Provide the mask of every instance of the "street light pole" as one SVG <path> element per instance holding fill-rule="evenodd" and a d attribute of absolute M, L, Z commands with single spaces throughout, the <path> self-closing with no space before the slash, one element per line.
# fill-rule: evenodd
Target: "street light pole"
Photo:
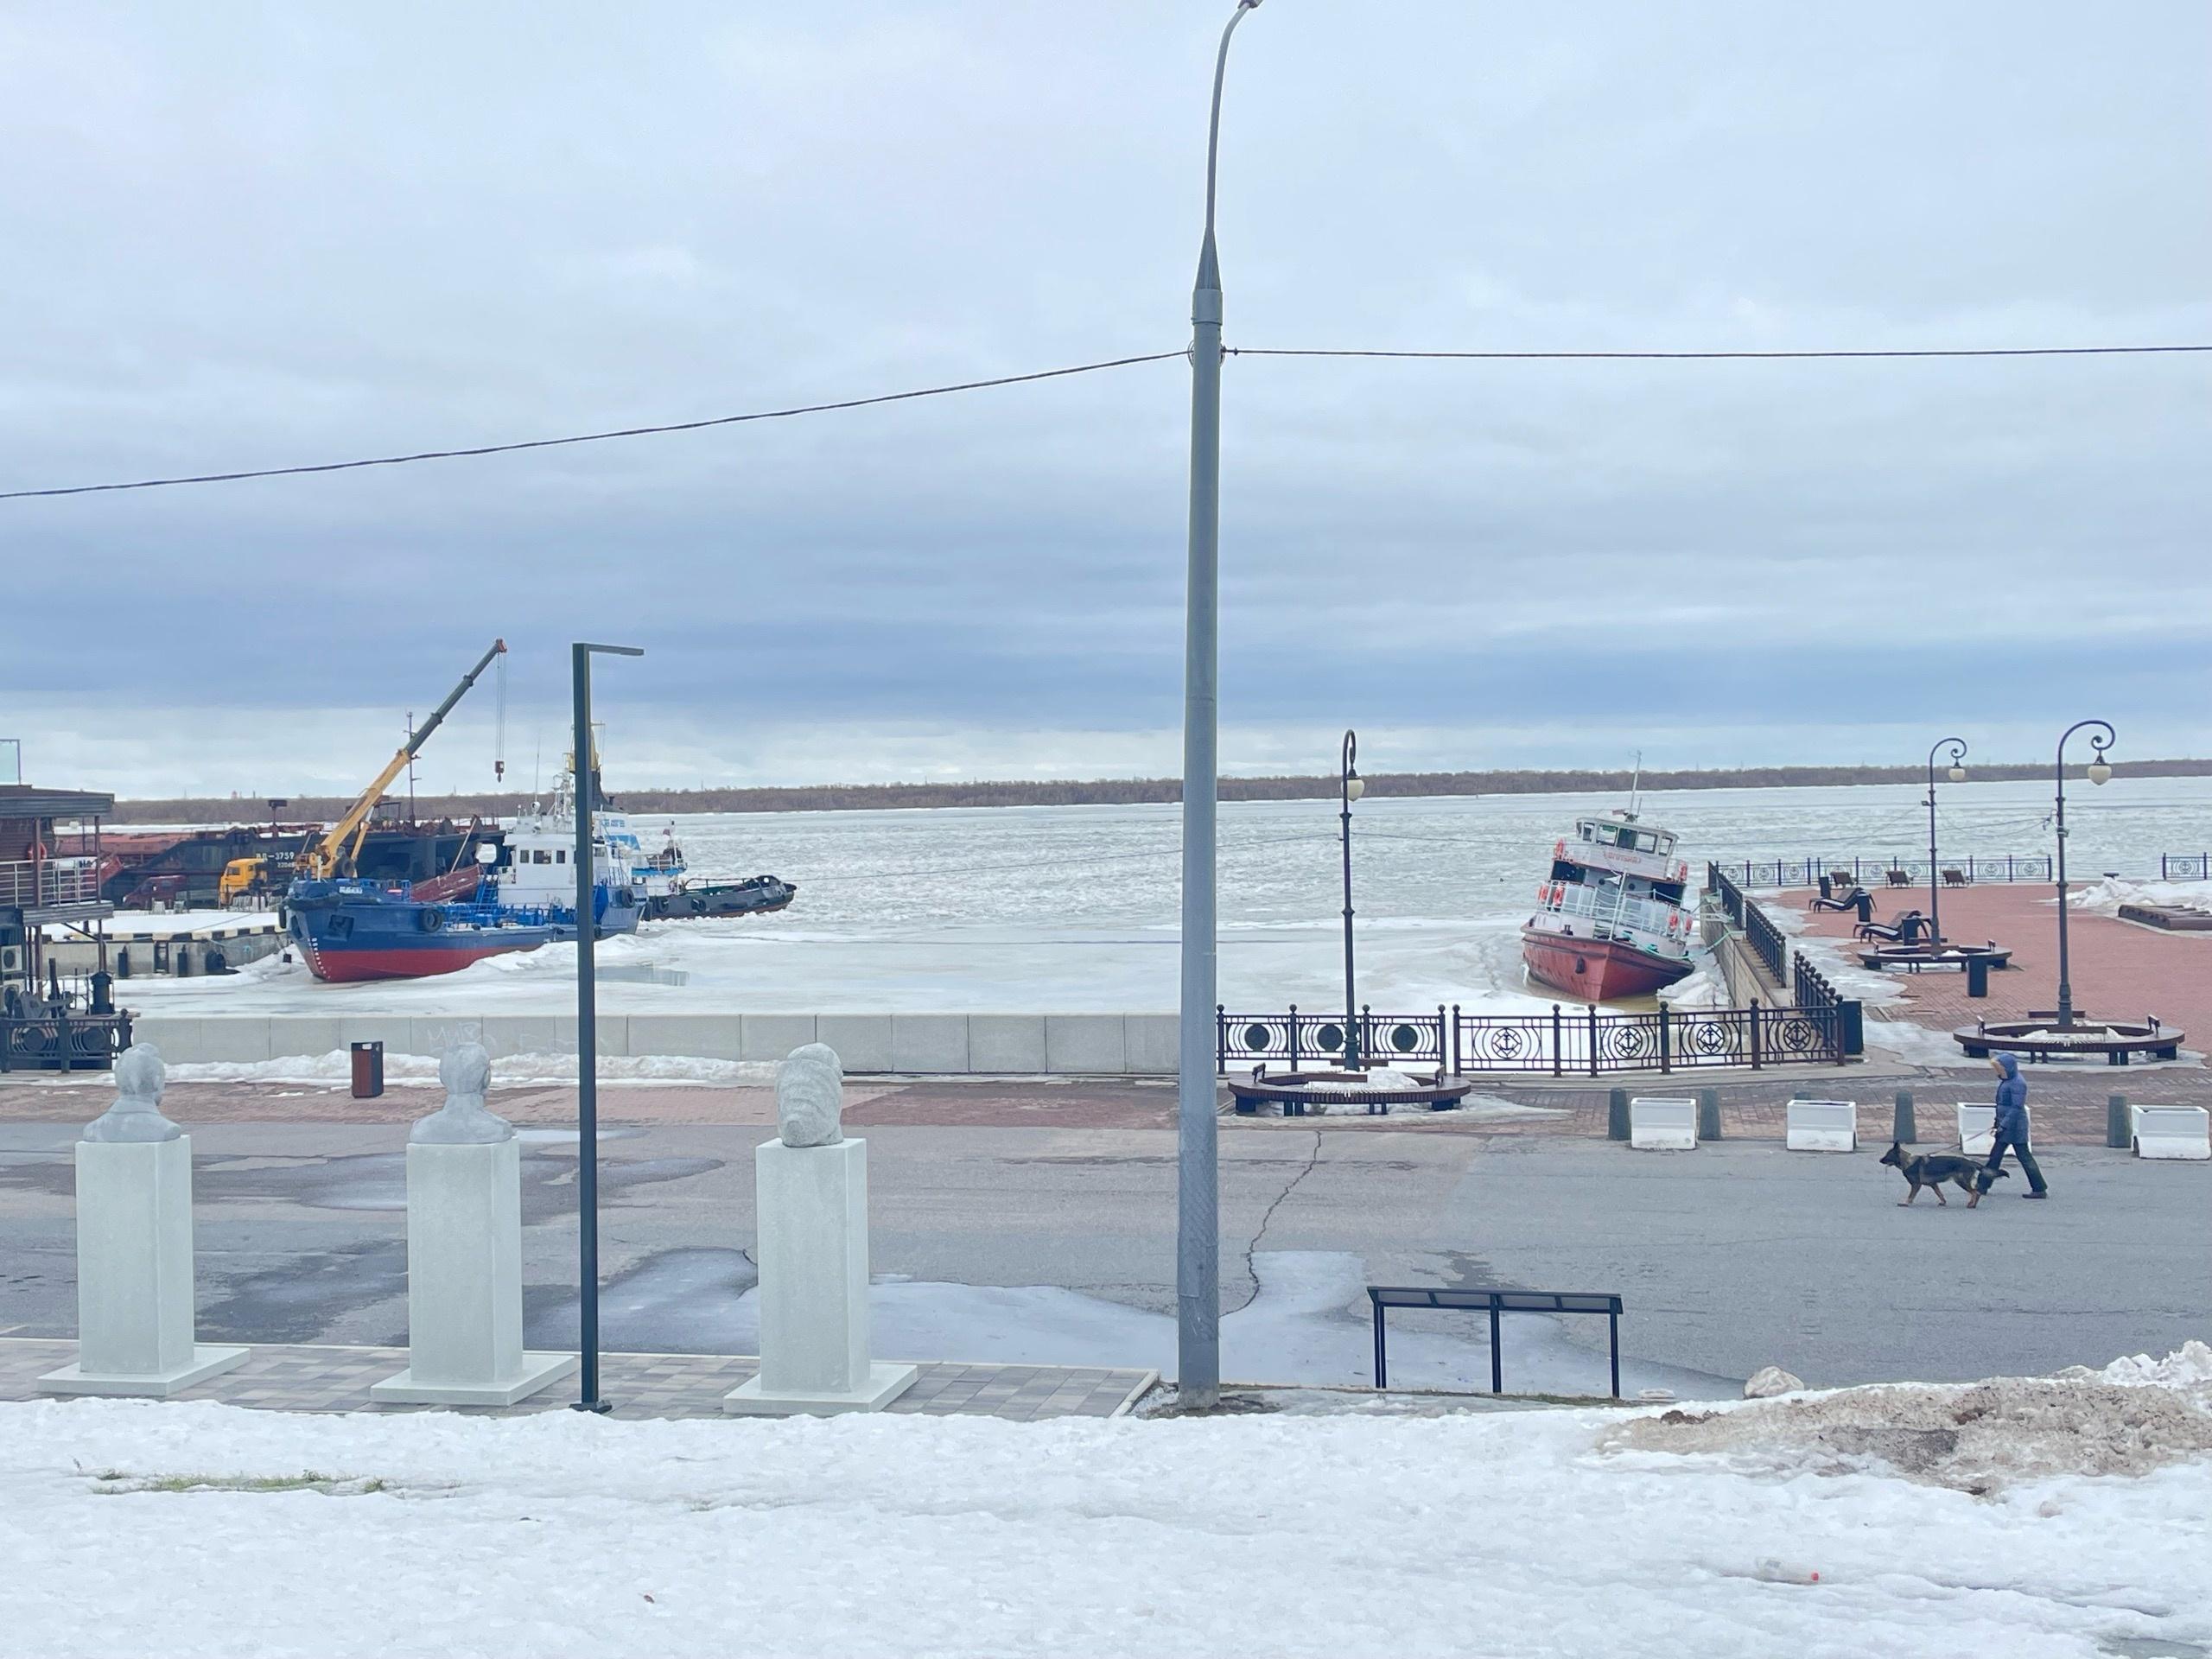
<path fill-rule="evenodd" d="M 591 654 L 644 655 L 641 648 L 576 642 L 572 646 L 574 860 L 577 959 L 579 1162 L 578 1174 L 580 1396 L 571 1408 L 603 1414 L 613 1407 L 601 1394 L 599 1358 L 598 1175 L 596 1132 L 596 1050 L 594 955 L 596 922 L 594 887 L 593 834 L 597 794 L 596 763 L 591 740 Z"/>
<path fill-rule="evenodd" d="M 1927 762 L 1929 873 L 1929 871 L 1930 944 L 1938 947 L 1944 942 L 1941 926 L 1936 844 L 1936 808 L 1935 761 L 1937 752 L 1948 745 L 1951 751 L 1948 777 L 1952 782 L 1962 781 L 1966 773 L 1961 763 L 1967 751 L 1964 740 L 1946 737 L 1931 747 Z"/>
<path fill-rule="evenodd" d="M 1222 92 L 1229 42 L 1239 22 L 1260 0 L 1240 0 L 1221 37 L 1214 77 L 1207 149 L 1205 227 L 1192 303 L 1192 374 L 1182 822 L 1180 990 L 1179 1028 L 1178 1397 L 1187 1407 L 1210 1409 L 1219 1399 L 1219 1266 L 1216 1057 L 1217 987 L 1216 821 L 1217 777 L 1218 499 L 1222 297 L 1214 229 L 1217 149 Z"/>
<path fill-rule="evenodd" d="M 2103 736 L 2091 735 L 2094 757 L 2086 772 L 2093 785 L 2102 785 L 2112 773 L 2104 754 L 2117 736 L 2110 724 L 2101 720 L 2084 720 L 2068 728 L 2058 741 L 2055 770 L 2056 787 L 2056 888 L 2058 922 L 2058 1020 L 2060 1029 L 2069 1029 L 2075 1022 L 2069 969 L 2066 862 L 2067 830 L 2064 819 L 2063 758 L 2066 742 L 2075 733 L 2091 727 L 2101 730 Z"/>
<path fill-rule="evenodd" d="M 1345 999 L 1344 1063 L 1347 1071 L 1358 1071 L 1362 1061 L 1354 985 L 1354 947 L 1351 842 L 1351 804 L 1363 793 L 1364 785 L 1356 771 L 1357 733 L 1347 729 L 1344 738 L 1341 758 Z"/>

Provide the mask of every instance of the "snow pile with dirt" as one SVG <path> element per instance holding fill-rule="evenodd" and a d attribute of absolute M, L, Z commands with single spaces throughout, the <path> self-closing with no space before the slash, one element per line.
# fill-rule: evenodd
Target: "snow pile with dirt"
<path fill-rule="evenodd" d="M 677 1056 L 601 1056 L 598 1059 L 596 1077 L 601 1084 L 636 1083 L 772 1087 L 776 1064 Z M 167 1077 L 172 1083 L 226 1083 L 340 1084 L 351 1078 L 350 1052 L 335 1050 L 316 1056 L 293 1056 L 260 1061 L 179 1063 L 167 1066 Z M 525 1052 L 496 1057 L 493 1061 L 493 1086 L 575 1084 L 579 1075 L 576 1054 Z M 438 1082 L 439 1057 L 386 1052 L 383 1074 L 387 1084 L 428 1084 Z"/>
<path fill-rule="evenodd" d="M 283 1414 L 201 1404 L 81 1401 L 0 1406 L 0 1535 L 8 1555 L 6 1650 L 48 1656 L 924 1654 L 1109 1656 L 1149 1653 L 1811 1656 L 2067 1656 L 2185 1650 L 2212 1637 L 2212 1459 L 2169 1462 L 2144 1475 L 2074 1473 L 2054 1420 L 2005 1418 L 2051 1452 L 2035 1484 L 1974 1498 L 1866 1457 L 1820 1452 L 1834 1478 L 1724 1456 L 1592 1455 L 1592 1440 L 1618 1414 L 1593 1410 L 1020 1423 L 891 1414 L 798 1421 L 604 1420 L 560 1410 L 525 1417 Z M 1867 1431 L 1920 1421 L 1915 1390 L 1855 1390 Z M 2072 1389 L 2075 1400 L 2171 1402 L 2168 1389 L 2100 1383 Z M 1796 1402 L 1743 1407 L 1726 1419 L 1772 1424 Z"/>
<path fill-rule="evenodd" d="M 2140 1355 L 2094 1372 L 2081 1367 L 2051 1377 L 1999 1378 L 1967 1385 L 1886 1384 L 1755 1402 L 1720 1410 L 1674 1410 L 1631 1421 L 1604 1437 L 1607 1451 L 1720 1455 L 1739 1468 L 1825 1475 L 1890 1470 L 1910 1480 L 1980 1496 L 2058 1477 L 2141 1477 L 2191 1459 L 2202 1466 L 2212 1450 L 2212 1349 L 2195 1341 L 2161 1360 Z"/>

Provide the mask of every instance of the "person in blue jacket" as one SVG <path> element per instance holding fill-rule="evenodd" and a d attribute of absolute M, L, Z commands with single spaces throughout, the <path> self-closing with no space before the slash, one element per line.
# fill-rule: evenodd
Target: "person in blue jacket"
<path fill-rule="evenodd" d="M 2048 1196 L 2048 1187 L 2029 1145 L 2028 1087 L 2019 1074 L 2017 1058 L 2010 1052 L 1992 1056 L 1991 1065 L 2000 1078 L 1995 1095 L 1995 1115 L 1992 1147 L 1975 1193 L 1967 1203 L 1973 1208 L 1989 1190 L 2008 1147 L 2014 1152 L 2031 1186 L 2022 1197 L 2041 1200 Z"/>

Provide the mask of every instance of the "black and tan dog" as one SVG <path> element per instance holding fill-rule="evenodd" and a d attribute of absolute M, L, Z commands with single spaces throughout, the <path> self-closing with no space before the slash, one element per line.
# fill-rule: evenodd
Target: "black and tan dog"
<path fill-rule="evenodd" d="M 1940 1205 L 1947 1205 L 1942 1188 L 1949 1183 L 1971 1194 L 1974 1192 L 1976 1178 L 1985 1167 L 1981 1160 L 1958 1154 L 1909 1154 L 1900 1142 L 1894 1142 L 1879 1160 L 1884 1165 L 1896 1166 L 1910 1185 L 1909 1197 L 1899 1205 L 1910 1205 L 1924 1185 L 1934 1191 Z M 2009 1171 L 2000 1169 L 1996 1173 L 2001 1178 L 2009 1178 Z"/>

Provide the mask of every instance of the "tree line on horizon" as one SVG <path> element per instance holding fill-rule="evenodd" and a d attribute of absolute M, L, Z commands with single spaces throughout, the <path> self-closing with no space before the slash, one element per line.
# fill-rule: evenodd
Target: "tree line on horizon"
<path fill-rule="evenodd" d="M 969 782 L 668 789 L 630 788 L 608 791 L 621 809 L 635 814 L 742 813 L 1178 803 L 1181 798 L 1180 779 L 1108 779 L 1086 780 L 980 780 Z M 1503 769 L 1489 771 L 1362 774 L 1370 795 L 1405 798 L 1628 791 L 1632 779 L 1629 770 Z M 1859 785 L 1920 782 L 1925 768 L 1915 766 L 1789 766 L 1643 772 L 1640 786 L 1649 791 Z M 352 797 L 295 797 L 271 811 L 264 797 L 118 800 L 108 823 L 216 823 L 332 820 L 351 805 Z M 1337 776 L 1223 777 L 1219 798 L 1228 801 L 1330 798 L 1338 792 Z M 457 793 L 416 797 L 417 818 L 510 817 L 528 803 L 517 793 Z M 2212 776 L 2212 760 L 2177 759 L 2112 762 L 2115 775 L 2134 777 Z M 1970 769 L 1979 781 L 2049 777 L 2047 763 L 1993 763 Z"/>

